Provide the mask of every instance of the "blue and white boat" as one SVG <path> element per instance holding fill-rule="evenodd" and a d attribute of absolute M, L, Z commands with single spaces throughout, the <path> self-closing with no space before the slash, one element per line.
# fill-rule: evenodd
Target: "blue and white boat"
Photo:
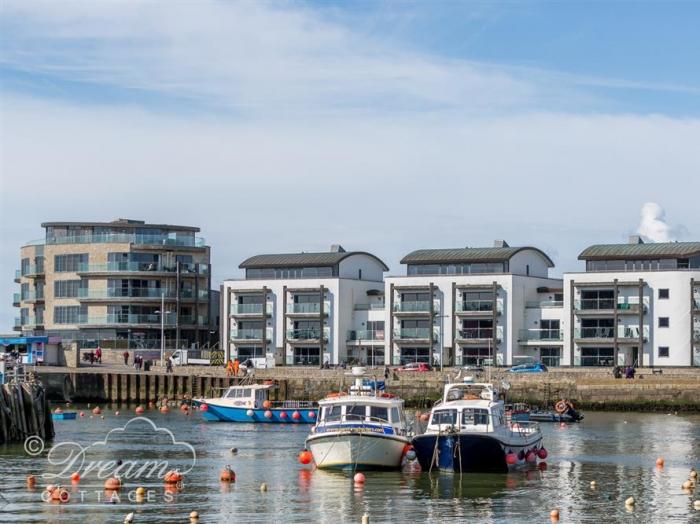
<path fill-rule="evenodd" d="M 61 411 L 57 412 L 52 412 L 52 419 L 55 420 L 75 420 L 77 416 L 77 412 L 73 411 Z"/>
<path fill-rule="evenodd" d="M 383 383 L 363 377 L 365 372 L 364 368 L 353 368 L 354 383 L 347 392 L 334 393 L 319 401 L 320 411 L 319 419 L 306 440 L 306 447 L 312 454 L 316 467 L 323 469 L 359 470 L 380 469 L 399 469 L 404 458 L 410 449 L 410 437 L 403 407 L 403 400 L 382 391 Z"/>
<path fill-rule="evenodd" d="M 205 420 L 216 421 L 251 423 L 311 424 L 316 422 L 318 412 L 318 404 L 310 401 L 276 401 L 270 400 L 270 392 L 278 387 L 274 384 L 250 384 L 232 386 L 224 390 L 220 398 L 207 398 L 193 399 L 193 404 L 197 405 Z"/>

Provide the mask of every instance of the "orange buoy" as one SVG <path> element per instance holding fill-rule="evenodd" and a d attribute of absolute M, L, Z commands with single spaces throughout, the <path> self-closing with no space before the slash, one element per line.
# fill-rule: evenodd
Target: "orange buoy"
<path fill-rule="evenodd" d="M 550 518 L 553 520 L 559 520 L 559 510 L 557 509 L 553 509 L 550 513 Z"/>
<path fill-rule="evenodd" d="M 364 474 L 362 473 L 356 473 L 353 478 L 354 482 L 358 484 L 362 484 L 365 482 L 366 478 Z"/>
<path fill-rule="evenodd" d="M 228 465 L 221 471 L 220 476 L 220 481 L 225 482 L 235 482 L 236 478 L 235 472 L 231 469 L 229 465 Z"/>
<path fill-rule="evenodd" d="M 118 490 L 122 488 L 121 481 L 116 477 L 110 477 L 105 481 L 104 488 L 107 490 Z"/>
<path fill-rule="evenodd" d="M 656 459 L 656 466 L 659 467 L 663 467 L 665 463 L 664 458 L 662 457 L 660 457 Z"/>
<path fill-rule="evenodd" d="M 180 407 L 180 410 L 184 412 L 188 411 L 189 409 L 188 405 L 183 403 Z"/>
<path fill-rule="evenodd" d="M 34 475 L 28 475 L 26 479 L 26 483 L 28 487 L 32 488 L 34 487 L 36 483 L 36 479 Z"/>
<path fill-rule="evenodd" d="M 272 405 L 270 401 L 269 400 L 265 400 L 263 403 L 263 408 L 265 409 L 269 409 L 271 406 Z"/>
<path fill-rule="evenodd" d="M 311 452 L 307 450 L 303 450 L 305 451 L 300 452 L 298 458 L 299 462 L 302 464 L 307 465 L 311 463 L 313 459 L 313 456 Z"/>
<path fill-rule="evenodd" d="M 165 405 L 160 408 L 160 412 L 165 414 L 169 413 L 169 409 L 167 405 Z"/>
<path fill-rule="evenodd" d="M 135 408 L 135 413 L 138 414 L 143 414 L 145 411 L 144 407 L 140 405 Z"/>
<path fill-rule="evenodd" d="M 98 407 L 93 408 L 92 413 L 95 415 L 100 415 L 102 412 L 98 405 Z"/>
<path fill-rule="evenodd" d="M 79 414 L 80 417 L 84 417 L 85 416 L 84 412 L 81 411 Z"/>
<path fill-rule="evenodd" d="M 52 501 L 57 501 L 62 503 L 66 503 L 70 500 L 70 496 L 69 492 L 65 489 L 60 487 L 56 487 L 50 492 Z"/>
<path fill-rule="evenodd" d="M 429 414 L 427 413 L 422 413 L 420 417 L 420 420 L 423 422 L 427 422 L 429 419 Z"/>
<path fill-rule="evenodd" d="M 71 476 L 71 481 L 75 483 L 79 482 L 80 480 L 80 476 L 78 472 L 74 472 Z"/>
<path fill-rule="evenodd" d="M 167 484 L 175 484 L 181 482 L 183 477 L 181 473 L 177 470 L 171 470 L 166 473 L 164 477 L 164 482 Z"/>
<path fill-rule="evenodd" d="M 54 411 L 54 413 L 58 414 L 62 414 L 63 412 L 63 410 L 59 407 L 57 407 Z"/>

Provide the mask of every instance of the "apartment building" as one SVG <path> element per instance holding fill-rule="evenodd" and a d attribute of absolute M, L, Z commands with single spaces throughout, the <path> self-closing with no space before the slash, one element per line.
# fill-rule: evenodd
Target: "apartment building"
<path fill-rule="evenodd" d="M 580 366 L 606 366 L 635 364 L 641 366 L 700 366 L 700 242 L 645 243 L 638 237 L 631 237 L 628 244 L 593 245 L 585 249 L 578 258 L 586 263 L 585 272 L 564 274 L 565 297 L 564 306 L 570 328 L 566 332 L 564 344 L 565 354 L 562 364 Z"/>
<path fill-rule="evenodd" d="M 161 347 L 161 330 L 163 330 L 167 348 L 184 347 L 205 343 L 211 339 L 211 308 L 209 292 L 211 281 L 210 250 L 202 238 L 195 236 L 200 230 L 196 227 L 145 223 L 139 220 L 120 219 L 110 222 L 49 222 L 41 225 L 45 230 L 44 238 L 21 247 L 21 265 L 14 278 L 21 288 L 12 301 L 21 313 L 15 322 L 15 329 L 26 335 L 43 335 L 61 338 L 64 343 L 76 342 L 82 347 L 146 349 Z"/>
<path fill-rule="evenodd" d="M 368 304 L 383 293 L 383 273 L 389 269 L 378 257 L 366 252 L 346 251 L 339 245 L 334 245 L 329 252 L 255 255 L 242 262 L 239 267 L 245 271 L 245 278 L 226 280 L 221 287 L 222 309 L 221 345 L 225 350 L 226 358 L 252 359 L 260 366 L 337 364 L 349 358 L 347 340 L 351 331 L 355 331 L 355 339 L 349 346 L 363 347 L 367 345 L 353 322 L 354 313 L 360 304 Z"/>
<path fill-rule="evenodd" d="M 556 365 L 561 357 L 563 341 L 561 321 L 563 309 L 562 280 L 549 277 L 549 271 L 554 265 L 549 256 L 536 247 L 511 247 L 504 241 L 496 241 L 493 247 L 472 247 L 452 249 L 423 249 L 409 253 L 400 262 L 406 265 L 406 276 L 391 276 L 385 279 L 387 337 L 384 349 L 393 365 L 420 362 L 449 366 L 479 364 L 490 362 L 499 365 L 513 365 L 528 359 L 543 359 Z"/>

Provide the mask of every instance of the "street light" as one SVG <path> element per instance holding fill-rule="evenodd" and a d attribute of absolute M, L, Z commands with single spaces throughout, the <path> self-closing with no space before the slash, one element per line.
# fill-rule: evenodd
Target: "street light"
<path fill-rule="evenodd" d="M 160 365 L 162 369 L 164 362 L 164 348 L 165 344 L 164 337 L 164 324 L 165 314 L 170 314 L 171 312 L 165 310 L 164 303 L 165 293 L 163 292 L 161 296 L 161 309 L 155 311 L 156 314 L 160 314 L 161 318 L 161 344 Z"/>
<path fill-rule="evenodd" d="M 443 332 L 442 319 L 450 317 L 447 315 L 438 315 L 435 317 L 441 319 L 439 323 L 439 337 L 440 361 L 440 372 L 443 372 L 444 354 L 444 336 Z"/>

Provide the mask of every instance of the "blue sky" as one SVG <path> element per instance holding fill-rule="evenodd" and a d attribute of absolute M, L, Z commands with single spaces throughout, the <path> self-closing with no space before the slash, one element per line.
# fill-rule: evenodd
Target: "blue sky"
<path fill-rule="evenodd" d="M 495 238 L 541 246 L 555 258 L 558 272 L 578 269 L 577 254 L 589 243 L 622 241 L 639 226 L 642 203 L 659 202 L 679 239 L 697 238 L 698 140 L 700 136 L 699 2 L 105 2 L 6 2 L 0 13 L 0 181 L 3 252 L 0 256 L 0 294 L 10 297 L 20 244 L 41 235 L 39 223 L 45 220 L 108 220 L 125 216 L 153 221 L 199 225 L 212 246 L 215 279 L 237 276 L 239 260 L 257 252 L 326 249 L 331 242 L 375 252 L 398 274 L 400 257 L 412 248 L 487 245 Z M 10 326 L 14 312 L 7 299 L 0 309 L 0 331 Z"/>

